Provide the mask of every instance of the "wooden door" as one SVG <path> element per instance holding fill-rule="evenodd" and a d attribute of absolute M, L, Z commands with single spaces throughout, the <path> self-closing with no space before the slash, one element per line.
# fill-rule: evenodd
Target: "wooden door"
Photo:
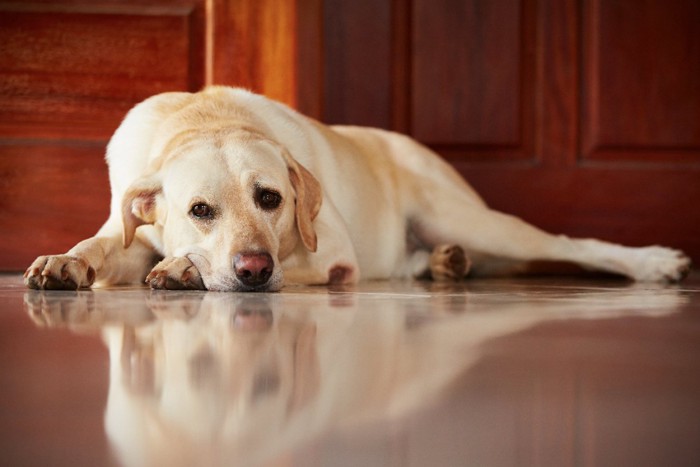
<path fill-rule="evenodd" d="M 109 188 L 104 157 L 106 143 L 130 107 L 151 95 L 167 91 L 196 91 L 208 83 L 246 86 L 295 105 L 296 55 L 293 50 L 295 3 L 272 0 L 128 0 L 117 2 L 106 0 L 42 0 L 30 2 L 19 0 L 0 3 L 0 270 L 24 270 L 37 255 L 63 253 L 78 241 L 93 235 L 106 219 L 109 211 Z"/>
<path fill-rule="evenodd" d="M 323 27 L 319 40 L 323 54 L 320 78 L 319 116 L 327 122 L 377 125 L 402 131 L 431 146 L 457 167 L 493 207 L 516 214 L 552 232 L 604 238 L 633 245 L 664 244 L 683 249 L 700 259 L 700 27 L 700 3 L 693 0 L 416 0 L 325 0 L 319 13 Z"/>
<path fill-rule="evenodd" d="M 373 125 L 405 132 L 436 149 L 470 181 L 493 207 L 516 214 L 552 232 L 599 237 L 636 245 L 660 243 L 681 248 L 700 259 L 700 139 L 700 3 L 690 0 L 403 0 L 135 0 L 122 1 L 18 0 L 0 4 L 0 270 L 22 270 L 37 254 L 61 252 L 95 232 L 107 216 L 109 196 L 103 159 L 105 144 L 128 108 L 151 94 L 168 90 L 196 90 L 208 83 L 242 85 L 284 101 L 325 122 Z"/>

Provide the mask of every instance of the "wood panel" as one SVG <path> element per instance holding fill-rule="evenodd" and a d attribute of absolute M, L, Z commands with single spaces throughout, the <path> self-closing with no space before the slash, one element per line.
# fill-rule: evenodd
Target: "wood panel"
<path fill-rule="evenodd" d="M 296 35 L 297 15 L 296 2 L 273 0 L 211 0 L 208 13 L 209 49 L 210 56 L 207 64 L 209 76 L 208 83 L 241 86 L 293 106 L 297 105 Z"/>
<path fill-rule="evenodd" d="M 533 161 L 538 158 L 535 149 L 535 119 L 534 2 L 527 0 L 414 1 L 368 0 L 349 2 L 327 0 L 323 2 L 322 71 L 322 99 L 305 98 L 322 104 L 317 116 L 327 123 L 343 123 L 382 127 L 405 132 L 434 147 L 450 160 L 491 161 Z"/>
<path fill-rule="evenodd" d="M 195 90 L 205 83 L 243 85 L 293 105 L 329 123 L 372 125 L 404 131 L 431 145 L 458 168 L 494 207 L 520 216 L 555 232 L 601 237 L 635 244 L 662 243 L 685 249 L 700 258 L 700 210 L 689 201 L 700 197 L 700 119 L 698 31 L 700 4 L 694 1 L 574 0 L 388 0 L 279 2 L 275 0 L 210 0 L 175 0 L 129 0 L 121 1 L 39 0 L 0 3 L 0 157 L 2 170 L 28 170 L 28 163 L 46 157 L 66 158 L 65 171 L 76 170 L 69 148 L 92 148 L 81 156 L 96 176 L 80 179 L 92 193 L 106 169 L 95 145 L 104 145 L 126 110 L 143 97 L 166 90 Z M 20 190 L 35 209 L 70 211 L 69 194 L 46 182 L 42 194 L 0 181 L 0 198 L 17 201 Z M 0 215 L 0 230 L 16 240 L 0 258 L 0 267 L 25 262 L 45 250 L 20 241 L 34 231 L 29 227 L 19 234 L 5 203 Z M 85 236 L 73 230 L 75 242 Z M 97 226 L 104 217 L 89 220 Z"/>
<path fill-rule="evenodd" d="M 7 2 L 0 4 L 0 230 L 2 237 L 0 248 L 0 269 L 22 270 L 39 254 L 62 253 L 79 241 L 94 234 L 107 217 L 109 205 L 109 186 L 104 154 L 107 141 L 126 113 L 133 105 L 151 95 L 164 91 L 197 90 L 204 84 L 204 2 L 199 0 L 185 1 L 130 0 L 117 3 L 101 1 L 90 2 L 68 1 Z"/>
<path fill-rule="evenodd" d="M 321 49 L 298 53 L 297 28 L 312 27 L 304 36 L 305 40 L 320 36 L 321 20 L 320 0 L 293 2 L 273 0 L 124 0 L 36 0 L 29 2 L 17 0 L 0 3 L 0 210 L 0 231 L 3 237 L 0 269 L 22 270 L 37 255 L 64 251 L 75 243 L 93 234 L 107 216 L 108 200 L 107 167 L 103 160 L 105 145 L 127 111 L 138 102 L 154 94 L 169 91 L 196 91 L 206 84 L 220 84 L 246 87 L 292 105 L 299 105 L 297 75 L 314 78 L 312 65 Z M 305 80 L 307 93 L 320 79 Z M 304 63 L 307 68 L 300 74 L 297 63 Z"/>
<path fill-rule="evenodd" d="M 574 166 L 577 161 L 579 148 L 580 68 L 580 15 L 579 2 L 575 0 L 540 0 L 537 5 L 538 9 L 534 19 L 536 23 L 535 72 L 536 87 L 534 103 L 536 118 L 535 152 L 540 156 L 539 163 L 543 166 L 565 168 Z"/>
<path fill-rule="evenodd" d="M 611 1 L 589 0 L 584 5 L 584 41 L 583 108 L 584 112 L 582 157 L 586 160 L 657 162 L 700 163 L 700 27 L 700 3 L 694 0 L 679 0 L 668 2 L 663 0 L 633 1 Z"/>
<path fill-rule="evenodd" d="M 460 171 L 494 208 L 515 214 L 556 233 L 604 238 L 633 245 L 665 244 L 686 250 L 691 256 L 700 257 L 700 209 L 689 201 L 700 197 L 699 131 L 700 123 L 700 57 L 698 49 L 700 2 L 680 0 L 671 5 L 660 0 L 537 0 L 413 0 L 380 0 L 349 3 L 326 0 L 322 2 L 324 26 L 320 47 L 325 51 L 320 66 L 324 88 L 313 102 L 321 107 L 320 117 L 334 123 L 370 124 L 403 131 L 430 145 Z M 370 25 L 361 24 L 358 18 L 365 15 Z M 385 22 L 383 31 L 376 23 Z"/>
<path fill-rule="evenodd" d="M 313 118 L 322 120 L 324 107 L 322 94 L 324 77 L 323 68 L 323 39 L 324 33 L 323 8 L 323 0 L 306 0 L 298 3 L 298 8 L 296 14 L 296 60 L 294 64 L 295 68 L 296 84 L 295 95 L 296 107 L 300 112 Z"/>
<path fill-rule="evenodd" d="M 414 4 L 413 19 L 412 108 L 411 125 L 414 136 L 427 143 L 437 145 L 503 146 L 510 147 L 521 147 L 523 135 L 523 110 L 532 108 L 531 102 L 522 102 L 528 97 L 524 88 L 532 84 L 524 79 L 523 72 L 528 69 L 526 44 L 530 38 L 524 36 L 524 3 L 519 0 L 473 0 L 458 2 L 447 0 L 416 0 Z"/>
<path fill-rule="evenodd" d="M 55 144 L 51 142 L 41 143 L 24 143 L 4 144 L 0 145 L 0 230 L 2 237 L 0 244 L 0 256 L 3 270 L 24 270 L 38 254 L 57 254 L 65 252 L 80 240 L 92 236 L 107 218 L 109 210 L 109 182 L 103 157 L 105 148 L 104 144 L 67 143 Z"/>
<path fill-rule="evenodd" d="M 350 2 L 342 0 L 326 0 L 323 5 L 323 43 L 324 77 L 322 93 L 324 106 L 321 118 L 326 123 L 349 123 L 388 128 L 392 123 L 392 4 L 390 0 L 361 0 Z"/>
<path fill-rule="evenodd" d="M 140 9 L 135 5 L 115 11 L 107 5 L 93 4 L 89 9 L 72 5 L 53 3 L 45 7 L 41 5 L 3 4 L 0 16 L 0 96 L 2 103 L 0 113 L 0 137 L 38 137 L 101 140 L 107 140 L 131 105 L 151 95 L 162 91 L 197 89 L 203 84 L 203 67 L 191 67 L 193 56 L 201 53 L 202 39 L 196 35 L 200 30 L 193 25 L 194 4 L 169 6 L 155 11 L 144 7 Z"/>
<path fill-rule="evenodd" d="M 589 92 L 590 77 L 598 73 L 611 80 L 616 79 L 628 82 L 637 79 L 636 70 L 624 68 L 597 69 L 588 57 L 596 2 L 547 0 L 538 3 L 536 63 L 537 69 L 536 90 L 537 134 L 536 151 L 542 157 L 537 165 L 515 168 L 481 166 L 457 162 L 460 170 L 495 208 L 513 213 L 553 232 L 586 237 L 599 237 L 631 245 L 664 244 L 683 249 L 696 259 L 700 254 L 700 210 L 687 201 L 700 197 L 700 167 L 690 164 L 690 151 L 679 157 L 678 147 L 668 150 L 643 139 L 645 115 L 637 109 L 626 109 L 615 100 L 608 102 L 607 113 L 625 124 L 635 136 L 623 145 L 611 144 L 607 149 L 615 149 L 614 158 L 602 159 L 599 147 L 594 158 L 588 139 L 591 108 L 596 105 L 596 97 Z M 680 82 L 697 80 L 699 75 L 683 62 L 667 64 Z M 621 1 L 603 3 L 608 6 L 622 5 L 626 8 L 649 8 L 654 2 Z M 675 103 L 669 102 L 653 104 L 661 112 L 676 112 Z M 612 63 L 620 52 L 602 45 Z M 697 125 L 700 120 L 687 114 L 686 126 Z M 685 42 L 692 45 L 694 32 L 684 31 Z M 656 34 L 656 41 L 667 41 L 662 35 Z M 632 151 L 633 158 L 625 158 L 625 151 Z M 658 44 L 657 49 L 672 46 Z M 611 27 L 610 35 L 616 35 Z"/>

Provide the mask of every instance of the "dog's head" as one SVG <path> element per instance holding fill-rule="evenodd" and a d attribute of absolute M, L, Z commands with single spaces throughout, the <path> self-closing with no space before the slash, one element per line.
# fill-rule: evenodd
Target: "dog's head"
<path fill-rule="evenodd" d="M 282 287 L 283 279 L 280 261 L 301 245 L 311 251 L 316 251 L 317 239 L 312 223 L 321 207 L 321 188 L 317 180 L 281 145 L 254 131 L 222 128 L 215 130 L 193 130 L 179 134 L 164 149 L 160 165 L 150 174 L 134 182 L 123 197 L 122 207 L 125 247 L 132 243 L 137 226 L 151 223 L 161 230 L 164 254 L 171 256 L 187 256 L 198 269 L 208 290 L 225 291 L 275 291 Z"/>

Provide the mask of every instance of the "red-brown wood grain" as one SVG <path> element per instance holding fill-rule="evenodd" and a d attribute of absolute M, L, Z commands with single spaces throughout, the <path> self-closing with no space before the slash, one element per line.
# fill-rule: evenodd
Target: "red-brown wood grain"
<path fill-rule="evenodd" d="M 0 270 L 22 270 L 38 255 L 64 252 L 77 242 L 94 234 L 107 217 L 109 210 L 109 185 L 104 154 L 107 141 L 129 109 L 139 101 L 159 92 L 198 89 L 204 84 L 204 46 L 203 1 L 127 1 L 118 3 L 99 1 L 89 3 L 70 1 L 6 2 L 0 5 L 0 237 Z"/>
<path fill-rule="evenodd" d="M 583 18 L 583 86 L 582 157 L 592 160 L 679 163 L 700 163 L 700 34 L 697 27 L 700 22 L 700 3 L 692 0 L 680 0 L 672 2 L 652 1 L 640 5 L 635 2 L 609 2 L 594 0 L 586 3 Z"/>
<path fill-rule="evenodd" d="M 383 127 L 390 127 L 392 119 L 392 61 L 391 48 L 392 30 L 391 1 L 361 0 L 350 2 L 342 0 L 326 0 L 323 4 L 323 89 L 321 89 L 324 107 L 320 117 L 324 121 L 330 123 L 360 122 L 365 125 Z"/>
<path fill-rule="evenodd" d="M 3 270 L 21 270 L 27 267 L 34 256 L 41 254 L 59 254 L 65 252 L 79 241 L 92 236 L 107 218 L 109 211 L 109 184 L 104 156 L 105 145 L 85 143 L 40 143 L 22 142 L 0 146 L 0 244 L 0 256 Z"/>
<path fill-rule="evenodd" d="M 93 232 L 105 218 L 106 169 L 102 160 L 104 146 L 126 111 L 143 98 L 162 91 L 194 90 L 211 83 L 244 86 L 292 105 L 328 123 L 371 125 L 400 130 L 430 145 L 458 168 L 494 207 L 511 212 L 555 232 L 605 238 L 634 244 L 659 243 L 679 247 L 700 259 L 700 149 L 700 28 L 700 5 L 692 0 L 603 1 L 597 0 L 365 0 L 350 2 L 331 0 L 134 0 L 122 1 L 37 0 L 29 3 L 17 0 L 0 4 L 0 233 L 3 239 L 0 269 L 20 269 L 38 254 L 58 251 Z M 74 202 L 80 200 L 81 222 L 76 221 Z M 80 192 L 93 193 L 96 206 Z"/>
<path fill-rule="evenodd" d="M 515 0 L 493 2 L 438 0 L 416 0 L 413 6 L 413 45 L 412 82 L 413 88 L 412 133 L 423 142 L 445 145 L 519 146 L 522 142 L 523 107 L 532 110 L 532 104 L 521 100 L 526 94 L 522 85 L 530 86 L 532 82 L 523 82 L 523 68 L 527 66 L 527 44 L 533 39 L 524 35 L 522 6 L 526 3 Z"/>
<path fill-rule="evenodd" d="M 221 0 L 212 0 L 208 19 L 212 32 L 210 67 L 212 71 L 211 84 L 223 84 L 241 86 L 264 94 L 272 98 L 293 106 L 297 104 L 296 50 L 297 44 L 297 9 L 295 1 L 262 0 L 245 0 L 241 1 Z"/>
<path fill-rule="evenodd" d="M 60 253 L 93 234 L 108 217 L 109 189 L 104 153 L 108 139 L 131 107 L 151 95 L 168 91 L 197 91 L 206 84 L 240 85 L 291 104 L 296 105 L 296 3 L 274 1 L 134 0 L 118 1 L 40 0 L 35 2 L 11 1 L 0 4 L 0 237 L 0 270 L 22 270 L 39 254 Z"/>
<path fill-rule="evenodd" d="M 190 68 L 191 50 L 199 41 L 192 37 L 190 25 L 193 9 L 174 7 L 156 13 L 144 8 L 115 13 L 110 9 L 74 9 L 67 5 L 63 11 L 16 8 L 10 6 L 0 13 L 0 74 L 2 107 L 0 113 L 0 136 L 15 138 L 59 138 L 103 141 L 109 137 L 130 107 L 154 93 L 200 87 L 203 83 L 202 70 Z"/>
<path fill-rule="evenodd" d="M 518 215 L 552 231 L 572 235 L 600 237 L 636 245 L 659 243 L 684 249 L 692 256 L 700 259 L 700 206 L 693 200 L 700 199 L 700 48 L 700 29 L 691 26 L 700 22 L 700 6 L 691 0 L 668 3 L 661 0 L 604 2 L 596 0 L 491 1 L 469 0 L 411 1 L 375 0 L 379 18 L 391 17 L 390 34 L 378 33 L 374 23 L 364 26 L 353 19 L 367 9 L 365 5 L 343 4 L 342 14 L 325 11 L 345 32 L 346 42 L 338 45 L 339 35 L 325 39 L 334 49 L 398 50 L 388 61 L 376 61 L 369 77 L 365 71 L 366 58 L 354 54 L 326 53 L 322 66 L 327 76 L 341 75 L 348 90 L 323 90 L 326 96 L 335 92 L 359 96 L 383 95 L 383 99 L 357 98 L 326 100 L 322 115 L 336 123 L 373 124 L 394 117 L 386 127 L 399 129 L 430 145 L 457 167 L 493 207 Z M 401 90 L 385 94 L 387 75 Z"/>

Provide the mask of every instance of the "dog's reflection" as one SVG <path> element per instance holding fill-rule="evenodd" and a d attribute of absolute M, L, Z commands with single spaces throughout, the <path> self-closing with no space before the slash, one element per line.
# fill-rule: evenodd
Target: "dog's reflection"
<path fill-rule="evenodd" d="M 157 319 L 147 326 L 105 329 L 105 334 L 112 360 L 106 422 L 109 436 L 129 465 L 155 464 L 160 465 L 216 465 L 228 460 L 251 460 L 266 450 L 266 444 L 277 437 L 289 422 L 318 392 L 320 385 L 319 357 L 316 347 L 316 323 L 303 313 L 273 312 L 274 300 L 264 296 L 244 296 L 201 294 L 178 297 L 166 293 L 153 295 L 147 302 Z"/>
<path fill-rule="evenodd" d="M 435 398 L 446 385 L 478 358 L 484 342 L 554 319 L 589 318 L 610 318 L 628 314 L 653 316 L 670 312 L 684 304 L 684 297 L 672 289 L 635 290 L 623 289 L 594 294 L 522 300 L 515 292 L 508 299 L 489 304 L 490 294 L 430 293 L 415 289 L 415 297 L 394 299 L 351 293 L 301 293 L 263 295 L 189 292 L 105 291 L 46 293 L 31 290 L 25 297 L 26 310 L 38 325 L 67 326 L 77 332 L 100 331 L 110 353 L 110 382 L 105 421 L 109 438 L 125 465 L 260 465 L 272 461 L 322 432 L 359 422 L 403 415 Z"/>

